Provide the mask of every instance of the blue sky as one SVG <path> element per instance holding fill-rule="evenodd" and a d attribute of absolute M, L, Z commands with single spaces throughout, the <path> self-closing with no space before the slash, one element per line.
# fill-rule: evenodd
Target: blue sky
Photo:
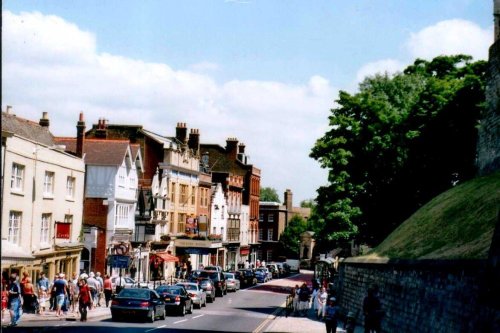
<path fill-rule="evenodd" d="M 2 108 L 10 104 L 19 116 L 37 120 L 43 111 L 49 111 L 54 135 L 73 135 L 78 113 L 84 111 L 88 123 L 96 123 L 98 118 L 105 117 L 112 123 L 124 122 L 138 124 L 161 134 L 173 135 L 176 122 L 186 122 L 190 128 L 200 128 L 202 141 L 224 145 L 227 137 L 235 136 L 245 143 L 252 162 L 263 170 L 262 185 L 276 188 L 280 194 L 289 187 L 295 194 L 295 202 L 314 197 L 316 188 L 326 183 L 326 174 L 308 155 L 313 144 L 327 129 L 327 118 L 339 89 L 353 92 L 364 77 L 380 71 L 394 72 L 403 68 L 417 57 L 431 58 L 440 54 L 467 53 L 484 60 L 493 37 L 492 1 L 483 0 L 397 1 L 354 0 L 332 1 L 53 1 L 7 1 L 3 2 Z"/>

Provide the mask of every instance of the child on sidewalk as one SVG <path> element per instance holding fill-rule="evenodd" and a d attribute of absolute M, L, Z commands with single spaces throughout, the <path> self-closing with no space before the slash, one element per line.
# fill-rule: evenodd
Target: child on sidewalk
<path fill-rule="evenodd" d="M 44 314 L 45 310 L 46 304 L 48 297 L 47 291 L 45 286 L 41 286 L 39 292 L 39 314 L 42 315 Z"/>

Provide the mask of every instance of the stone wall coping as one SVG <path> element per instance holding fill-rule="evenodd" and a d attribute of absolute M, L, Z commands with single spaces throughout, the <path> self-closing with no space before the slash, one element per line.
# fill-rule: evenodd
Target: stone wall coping
<path fill-rule="evenodd" d="M 455 259 L 457 260 L 449 259 L 400 259 L 378 258 L 356 257 L 350 257 L 341 261 L 340 265 L 350 266 L 349 265 L 355 266 L 382 265 L 405 267 L 414 267 L 443 269 L 444 268 L 457 268 L 461 269 L 466 268 L 471 268 L 475 269 L 480 268 L 484 268 L 487 264 L 487 259 Z"/>

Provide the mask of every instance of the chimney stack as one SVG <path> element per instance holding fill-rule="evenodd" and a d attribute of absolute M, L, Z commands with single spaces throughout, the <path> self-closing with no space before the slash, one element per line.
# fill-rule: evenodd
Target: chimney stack
<path fill-rule="evenodd" d="M 12 106 L 8 105 L 6 107 L 6 112 L 7 114 L 11 114 L 12 110 Z"/>
<path fill-rule="evenodd" d="M 291 213 L 293 208 L 293 195 L 291 190 L 287 188 L 284 194 L 284 204 L 288 213 Z M 288 216 L 291 218 L 291 215 Z"/>
<path fill-rule="evenodd" d="M 86 126 L 84 120 L 83 112 L 80 112 L 79 117 L 76 128 L 77 128 L 76 150 L 76 155 L 81 158 L 83 157 L 85 136 L 85 130 Z"/>
<path fill-rule="evenodd" d="M 236 138 L 228 138 L 226 141 L 226 153 L 227 153 L 229 158 L 233 160 L 235 160 L 237 159 L 237 155 L 238 139 Z"/>
<path fill-rule="evenodd" d="M 98 138 L 103 139 L 107 139 L 107 120 L 104 118 L 99 118 L 97 128 L 95 132 L 95 137 Z"/>
<path fill-rule="evenodd" d="M 187 137 L 187 130 L 186 123 L 177 123 L 176 130 L 176 139 L 182 144 L 186 143 Z"/>
<path fill-rule="evenodd" d="M 42 114 L 42 118 L 39 120 L 39 124 L 40 126 L 48 128 L 50 124 L 49 117 L 48 119 L 48 114 L 47 112 L 43 112 Z"/>
<path fill-rule="evenodd" d="M 199 155 L 200 145 L 200 138 L 199 129 L 191 129 L 189 136 L 188 145 L 188 147 L 192 150 L 195 155 Z"/>

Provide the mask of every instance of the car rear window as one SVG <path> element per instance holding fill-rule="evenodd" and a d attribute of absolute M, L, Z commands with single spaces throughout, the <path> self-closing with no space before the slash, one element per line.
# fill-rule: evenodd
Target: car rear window
<path fill-rule="evenodd" d="M 162 293 L 167 293 L 176 295 L 180 295 L 180 288 L 162 287 L 164 288 L 159 288 L 158 287 L 157 292 Z"/>
<path fill-rule="evenodd" d="M 145 289 L 123 289 L 119 294 L 118 296 L 121 297 L 135 298 L 148 299 L 150 295 L 149 290 Z"/>
<path fill-rule="evenodd" d="M 183 284 L 184 288 L 187 290 L 197 290 L 197 287 L 194 285 L 187 284 Z"/>
<path fill-rule="evenodd" d="M 213 272 L 203 271 L 200 273 L 200 277 L 207 277 L 213 280 L 218 280 L 218 274 L 217 272 Z"/>

